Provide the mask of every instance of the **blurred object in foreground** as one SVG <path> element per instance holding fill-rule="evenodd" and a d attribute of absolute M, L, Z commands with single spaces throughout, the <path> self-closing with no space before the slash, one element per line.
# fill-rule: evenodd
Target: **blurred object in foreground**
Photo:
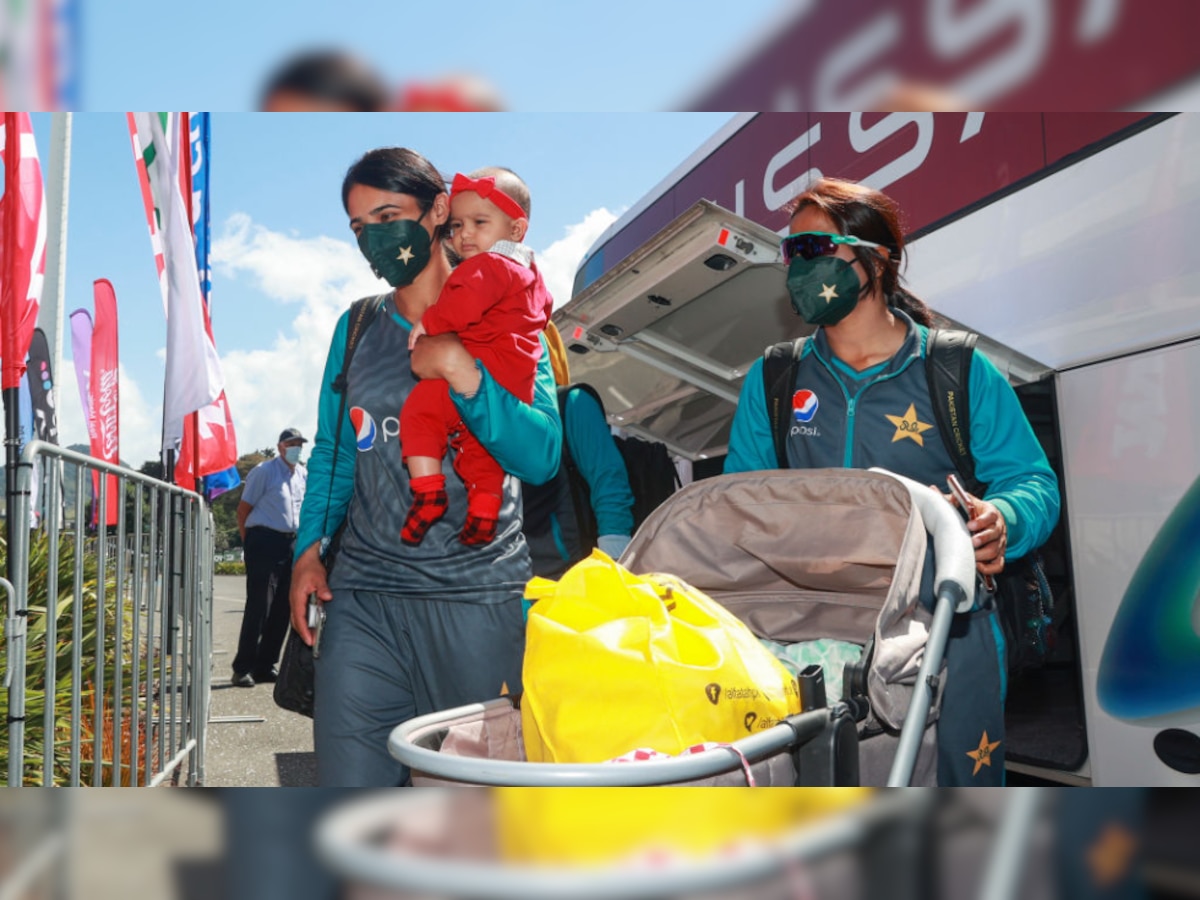
<path fill-rule="evenodd" d="M 867 0 L 854 4 L 810 1 L 796 4 L 794 12 L 762 27 L 762 39 L 742 49 L 730 66 L 682 106 L 688 110 L 759 111 L 919 109 L 1080 111 L 1125 108 L 1152 103 L 1167 92 L 1190 84 L 1194 104 L 1200 75 L 1200 4 L 1190 0 L 979 0 L 970 4 L 948 0 Z"/>
<path fill-rule="evenodd" d="M 66 887 L 63 876 L 69 814 L 67 793 L 14 788 L 5 790 L 0 797 L 0 896 L 6 900 L 44 900 L 61 897 Z"/>
<path fill-rule="evenodd" d="M 346 51 L 321 49 L 301 52 L 289 58 L 273 72 L 261 94 L 260 109 L 266 112 L 378 112 L 387 109 L 389 91 L 382 77 L 360 58 Z"/>
<path fill-rule="evenodd" d="M 81 0 L 0 0 L 0 106 L 7 110 L 34 111 L 74 110 L 79 108 L 79 28 Z"/>
<path fill-rule="evenodd" d="M 635 856 L 700 859 L 728 851 L 741 842 L 775 839 L 790 829 L 868 800 L 872 791 L 860 788 L 805 788 L 771 791 L 680 790 L 663 797 L 660 793 L 639 788 L 598 789 L 585 787 L 538 790 L 503 788 L 493 792 L 501 857 L 509 862 L 560 865 L 564 863 L 610 863 Z"/>
<path fill-rule="evenodd" d="M 506 789 L 377 793 L 351 801 L 322 819 L 316 833 L 318 854 L 347 880 L 346 900 L 400 900 L 404 898 L 576 898 L 681 898 L 717 900 L 816 900 L 970 898 L 1040 900 L 1138 897 L 1136 893 L 1104 893 L 1118 881 L 1074 883 L 1068 896 L 1057 876 L 1059 803 L 1068 800 L 1065 790 L 909 790 L 868 793 L 785 789 L 742 792 L 660 789 Z M 1098 852 L 1105 875 L 1128 878 L 1136 854 L 1106 855 Z M 1117 799 L 1140 803 L 1141 792 L 1098 794 L 1089 810 L 1095 823 Z M 522 858 L 512 859 L 511 846 L 523 842 Z"/>
<path fill-rule="evenodd" d="M 504 111 L 505 105 L 496 88 L 484 78 L 468 73 L 456 73 L 431 81 L 410 81 L 402 85 L 395 100 L 394 111 L 409 112 L 489 112 Z"/>
<path fill-rule="evenodd" d="M 880 835 L 928 844 L 927 821 L 938 799 L 934 792 L 898 792 L 875 803 L 871 792 L 856 790 L 792 789 L 745 792 L 713 790 L 558 788 L 480 788 L 377 793 L 348 802 L 318 824 L 316 839 L 318 855 L 348 881 L 347 900 L 398 900 L 402 898 L 576 898 L 655 897 L 802 898 L 831 896 L 825 892 L 815 893 L 805 862 L 807 852 L 845 851 L 836 881 L 845 879 L 847 865 L 870 865 Z M 911 872 L 893 854 L 888 879 L 903 882 Z M 893 900 L 929 896 L 893 891 Z"/>

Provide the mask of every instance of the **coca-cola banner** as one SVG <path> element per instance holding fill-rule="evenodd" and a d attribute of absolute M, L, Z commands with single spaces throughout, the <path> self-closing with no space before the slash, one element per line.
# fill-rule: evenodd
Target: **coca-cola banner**
<path fill-rule="evenodd" d="M 119 368 L 117 307 L 114 289 L 108 280 L 100 279 L 94 282 L 94 305 L 95 315 L 92 339 L 89 388 L 89 404 L 94 430 L 91 435 L 92 456 L 115 465 L 119 465 Z M 121 500 L 116 476 L 107 476 L 107 500 L 106 525 L 116 525 Z"/>

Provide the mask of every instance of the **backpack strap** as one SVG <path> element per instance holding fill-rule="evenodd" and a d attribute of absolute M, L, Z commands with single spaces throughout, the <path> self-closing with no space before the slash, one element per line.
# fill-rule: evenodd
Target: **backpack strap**
<path fill-rule="evenodd" d="M 978 335 L 968 331 L 930 328 L 927 337 L 925 359 L 926 375 L 930 397 L 940 436 L 968 492 L 982 498 L 987 486 L 979 481 L 975 473 L 975 464 L 970 445 L 970 418 L 969 373 Z"/>
<path fill-rule="evenodd" d="M 791 341 L 786 341 L 768 347 L 765 351 L 762 371 L 767 412 L 773 436 L 778 467 L 782 469 L 789 468 L 786 452 L 789 423 L 790 398 L 794 391 L 799 363 L 807 337 L 801 337 Z"/>
<path fill-rule="evenodd" d="M 332 384 L 332 390 L 340 396 L 330 478 L 323 528 L 323 536 L 328 530 L 328 515 L 340 446 L 340 435 L 345 414 L 347 376 L 355 351 L 362 336 L 373 321 L 381 305 L 380 298 L 374 296 L 361 298 L 353 303 L 350 310 L 346 347 L 341 370 Z"/>
<path fill-rule="evenodd" d="M 602 417 L 606 418 L 603 401 L 596 390 L 590 385 L 585 383 L 578 383 L 558 387 L 557 396 L 560 418 L 563 424 L 562 447 L 562 463 L 566 470 L 567 478 L 575 511 L 581 546 L 587 548 L 596 546 L 598 528 L 590 502 L 590 488 L 574 460 L 567 437 L 566 424 L 566 401 L 571 392 L 580 391 L 586 393 L 592 397 L 600 408 Z"/>

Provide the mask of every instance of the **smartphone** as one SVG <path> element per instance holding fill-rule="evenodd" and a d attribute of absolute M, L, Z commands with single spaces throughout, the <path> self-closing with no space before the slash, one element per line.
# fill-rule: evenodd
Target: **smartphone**
<path fill-rule="evenodd" d="M 947 477 L 947 482 L 952 493 L 958 502 L 959 508 L 965 520 L 969 520 L 973 516 L 974 508 L 960 480 L 956 474 L 951 473 Z"/>
<path fill-rule="evenodd" d="M 326 615 L 323 605 L 318 599 L 316 593 L 309 594 L 307 612 L 307 623 L 309 628 L 313 633 L 312 653 L 314 658 L 319 658 L 319 646 Z"/>
<path fill-rule="evenodd" d="M 964 519 L 968 521 L 974 516 L 974 506 L 960 480 L 956 474 L 952 473 L 947 476 L 947 482 L 953 495 L 956 499 Z M 989 592 L 995 593 L 996 588 L 995 581 L 991 575 L 982 575 L 984 586 Z"/>

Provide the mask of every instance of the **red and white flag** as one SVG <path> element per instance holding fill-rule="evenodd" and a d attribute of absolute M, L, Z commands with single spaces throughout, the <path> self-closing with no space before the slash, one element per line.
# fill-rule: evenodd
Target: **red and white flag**
<path fill-rule="evenodd" d="M 128 122 L 153 245 L 167 319 L 166 373 L 164 395 L 163 450 L 177 449 L 184 436 L 186 417 L 216 401 L 222 395 L 224 384 L 219 358 L 209 331 L 196 261 L 193 233 L 181 188 L 180 161 L 190 158 L 189 148 L 180 140 L 178 116 L 164 113 L 129 113 Z"/>
<path fill-rule="evenodd" d="M 0 131 L 0 152 L 3 156 L 5 171 L 5 190 L 0 202 L 0 350 L 3 359 L 0 386 L 5 389 L 18 387 L 26 366 L 26 357 L 36 323 L 45 270 L 46 228 L 43 181 L 29 114 L 23 113 L 4 113 L 4 123 Z"/>
<path fill-rule="evenodd" d="M 175 467 L 174 483 L 190 487 L 199 479 L 220 474 L 226 490 L 241 482 L 235 466 L 238 457 L 234 425 L 226 396 L 223 390 L 213 403 L 189 415 L 186 420 Z M 180 189 L 191 221 L 204 308 L 204 322 L 207 335 L 215 348 L 212 332 L 208 251 L 210 246 L 208 188 L 209 157 L 209 113 L 190 114 L 183 113 L 179 115 L 182 146 L 189 148 L 179 158 L 190 158 L 192 165 L 179 167 Z"/>

